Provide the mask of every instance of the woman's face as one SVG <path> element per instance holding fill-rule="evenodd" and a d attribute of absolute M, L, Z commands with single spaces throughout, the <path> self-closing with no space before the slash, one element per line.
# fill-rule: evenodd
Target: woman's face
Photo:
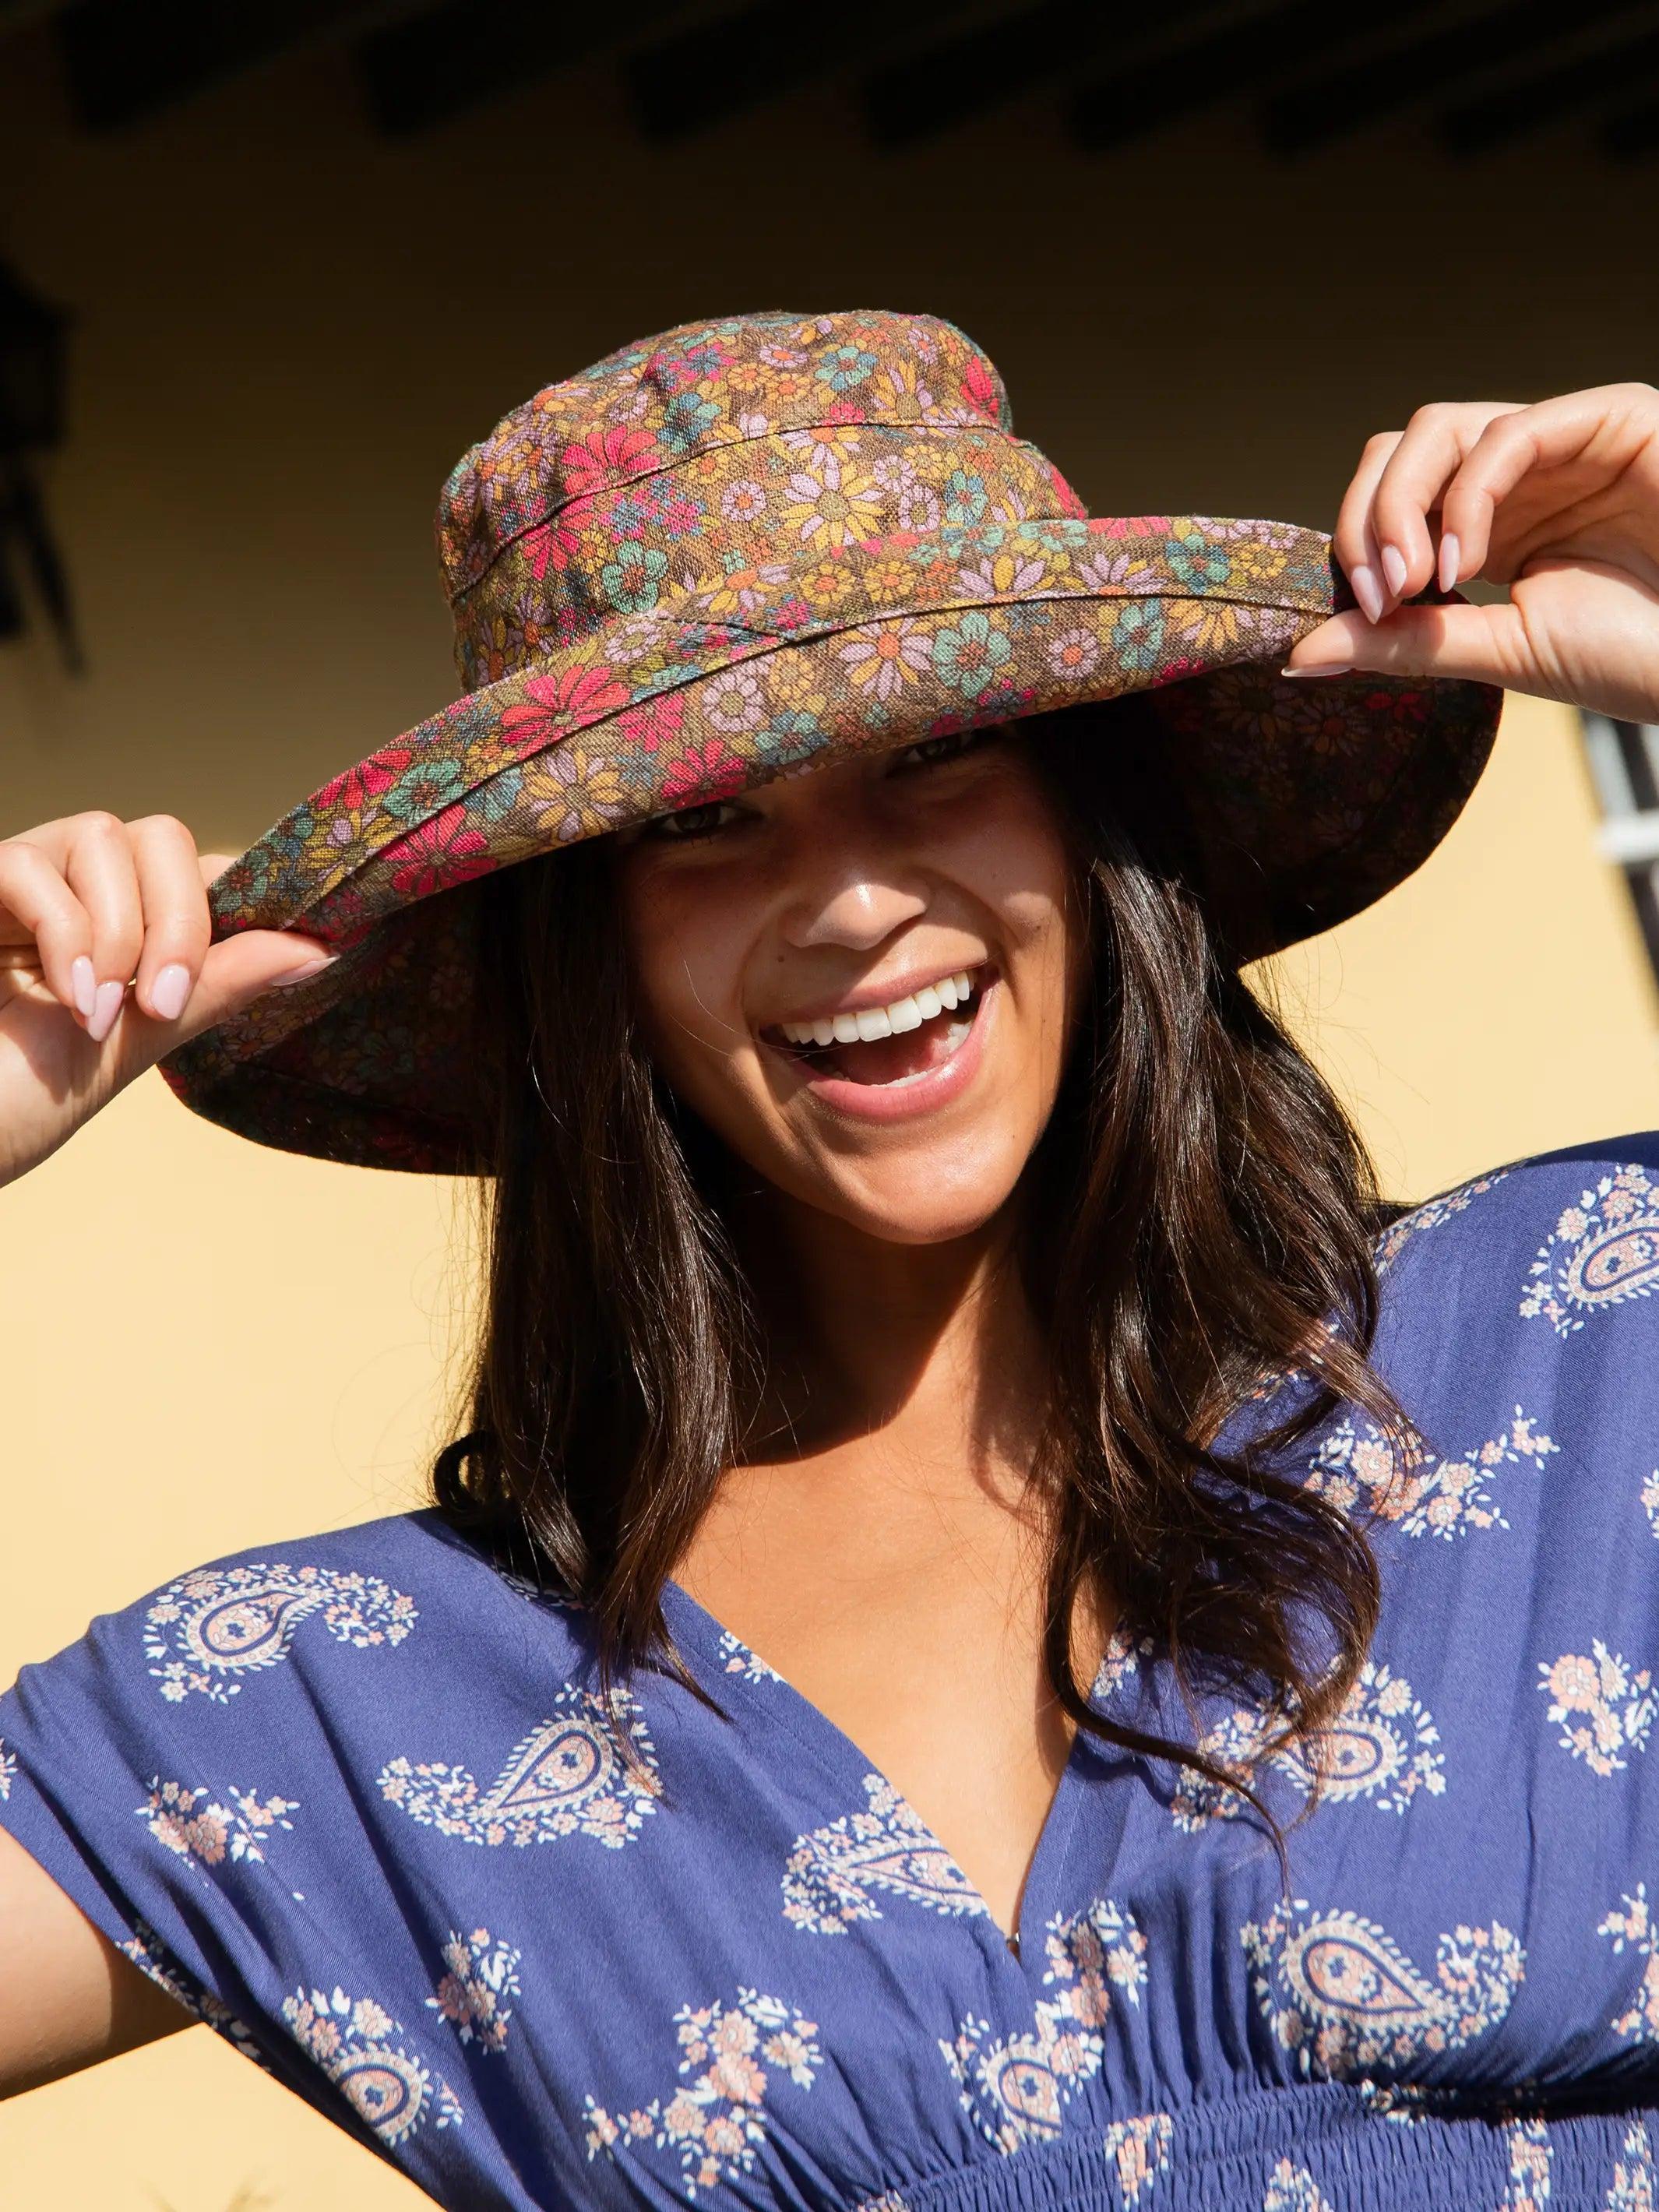
<path fill-rule="evenodd" d="M 648 1046 L 669 1085 L 735 1154 L 775 1187 L 878 1237 L 921 1244 L 962 1236 L 985 1223 L 1008 1198 L 1047 1121 L 1060 1083 L 1082 965 L 1081 895 L 1052 798 L 1014 725 L 998 724 L 781 778 L 731 800 L 708 802 L 618 833 L 611 841 L 622 919 Z"/>

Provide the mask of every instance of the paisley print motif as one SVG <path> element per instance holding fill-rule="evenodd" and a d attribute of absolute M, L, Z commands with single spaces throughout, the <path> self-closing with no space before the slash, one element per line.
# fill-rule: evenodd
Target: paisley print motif
<path fill-rule="evenodd" d="M 210 2027 L 264 2072 L 272 2072 L 269 2061 L 242 2021 L 211 1991 L 191 1984 L 155 1929 L 141 1917 L 135 1917 L 133 1936 L 117 1946 L 125 1955 L 195 2019 Z"/>
<path fill-rule="evenodd" d="M 1541 2212 L 1551 2197 L 1551 2169 L 1553 2154 L 1545 2122 L 1534 2119 L 1512 2124 L 1508 2130 L 1510 2168 L 1508 2189 L 1496 2212 Z"/>
<path fill-rule="evenodd" d="M 718 1640 L 720 1660 L 726 1672 L 737 1674 L 753 1683 L 780 1683 L 782 1679 L 777 1672 L 759 1657 L 731 1631 L 724 1631 Z"/>
<path fill-rule="evenodd" d="M 438 2129 L 462 2121 L 462 2108 L 447 2083 L 401 2039 L 402 2031 L 386 2010 L 370 1997 L 352 1998 L 337 1985 L 331 1992 L 299 1990 L 282 2002 L 281 2016 L 295 2040 L 344 2096 L 362 2121 L 388 2146 L 398 2143 L 430 2119 Z"/>
<path fill-rule="evenodd" d="M 1103 2146 L 1115 2164 L 1119 2185 L 1126 2206 L 1133 2207 L 1146 2190 L 1168 2171 L 1174 2121 L 1168 2113 L 1148 2113 L 1110 2124 L 1104 2131 Z"/>
<path fill-rule="evenodd" d="M 1366 1801 L 1380 1810 L 1402 1815 L 1419 1790 L 1439 1796 L 1447 1788 L 1438 1729 L 1407 1681 L 1383 1664 L 1366 1661 L 1339 1714 L 1325 1729 L 1268 1755 L 1266 1764 L 1310 1794 L 1317 1770 L 1323 1804 Z M 1209 1759 L 1247 1778 L 1261 1761 L 1261 1747 L 1270 1733 L 1264 1716 L 1239 1707 L 1206 1730 L 1199 1747 Z M 1185 1770 L 1171 1799 L 1171 1814 L 1178 1828 L 1194 1832 L 1213 1819 L 1235 1817 L 1245 1809 L 1247 1801 L 1205 1776 Z"/>
<path fill-rule="evenodd" d="M 210 1797 L 209 1790 L 153 1778 L 149 1798 L 135 1810 L 159 1841 L 181 1856 L 196 1859 L 208 1866 L 221 1866 L 225 1861 L 264 1863 L 264 1844 L 274 1829 L 292 1830 L 293 1823 L 285 1816 L 299 1808 L 298 1802 L 276 1796 L 262 1801 L 253 1791 L 228 1787 L 224 1793 L 232 1802 L 201 1802 Z"/>
<path fill-rule="evenodd" d="M 12 1782 L 18 1771 L 15 1757 L 5 1747 L 3 1740 L 0 1740 L 0 1802 L 9 1799 Z"/>
<path fill-rule="evenodd" d="M 1445 1224 L 1505 1180 L 1507 1170 L 1476 1179 L 1425 1202 L 1392 1224 L 1375 1246 L 1375 1260 L 1379 1276 L 1384 1275 L 1398 1258 L 1402 1249 L 1414 1237 Z"/>
<path fill-rule="evenodd" d="M 1621 1896 L 1621 1909 L 1611 1910 L 1597 1925 L 1597 1934 L 1611 1938 L 1614 1954 L 1622 1954 L 1627 1946 L 1644 1961 L 1640 1980 L 1630 2005 L 1610 2021 L 1615 2033 L 1642 2045 L 1659 2044 L 1659 1948 L 1644 1883 L 1638 1882 L 1634 1893 Z"/>
<path fill-rule="evenodd" d="M 769 2116 L 766 2101 L 778 2075 L 809 2092 L 823 2058 L 817 2041 L 817 2025 L 777 1998 L 741 1988 L 735 2005 L 683 2006 L 675 2016 L 682 2075 L 693 2076 L 669 2097 L 614 2117 L 589 2096 L 585 2099 L 587 2156 L 644 2142 L 676 2154 L 688 2197 L 737 2172 L 752 2172 L 757 2148 L 767 2141 Z"/>
<path fill-rule="evenodd" d="M 1590 1656 L 1568 1653 L 1552 1662 L 1539 1662 L 1540 1689 L 1549 1695 L 1548 1718 L 1561 1728 L 1559 1744 L 1600 1777 L 1607 1778 L 1627 1766 L 1626 1752 L 1644 1752 L 1656 1711 L 1651 1669 L 1633 1668 L 1600 1638 L 1594 1638 Z"/>
<path fill-rule="evenodd" d="M 1316 2184 L 1310 2171 L 1281 2157 L 1276 2163 L 1262 2200 L 1262 2212 L 1333 2212 L 1333 2208 Z"/>
<path fill-rule="evenodd" d="M 1613 2179 L 1605 2203 L 1605 2212 L 1655 2212 L 1656 2188 L 1654 2157 L 1645 2123 L 1633 2122 L 1623 2139 L 1623 2157 L 1615 2161 Z"/>
<path fill-rule="evenodd" d="M 878 1773 L 863 1778 L 868 1806 L 797 1838 L 782 1876 L 783 1917 L 802 1930 L 823 1935 L 842 1935 L 853 1923 L 883 1917 L 872 1893 L 878 1890 L 948 1916 L 985 1915 L 988 1909 L 955 1862 L 907 1802 Z"/>
<path fill-rule="evenodd" d="M 1080 1915 L 1052 1918 L 1046 1929 L 1044 1985 L 1055 1988 L 1054 1997 L 1036 2002 L 1032 2030 L 1000 2038 L 985 2019 L 972 2014 L 960 2021 L 954 2040 L 939 2040 L 940 2053 L 959 2087 L 960 2102 L 985 2137 L 1000 2150 L 1011 2154 L 1029 2142 L 1052 2139 L 1060 2132 L 1064 2106 L 1099 2071 L 1105 2046 L 1098 2032 L 1110 2014 L 1112 1988 L 1138 2006 L 1146 1978 L 1146 1941 L 1129 1915 L 1110 1899 L 1098 1899 Z"/>
<path fill-rule="evenodd" d="M 1322 1444 L 1307 1478 L 1307 1486 L 1348 1511 L 1362 1504 L 1409 1537 L 1431 1535 L 1449 1541 L 1476 1529 L 1510 1527 L 1487 1487 L 1492 1475 L 1501 1467 L 1529 1462 L 1537 1468 L 1559 1448 L 1517 1406 L 1509 1429 L 1460 1460 L 1440 1460 L 1415 1444 L 1403 1468 L 1399 1467 L 1388 1439 L 1368 1417 L 1345 1417 Z"/>
<path fill-rule="evenodd" d="M 492 1938 L 488 1929 L 480 1928 L 464 1936 L 453 1931 L 442 1949 L 447 1971 L 425 2003 L 452 2023 L 462 2045 L 477 2044 L 481 2053 L 498 2052 L 504 2049 L 513 2011 L 506 2000 L 522 1994 L 517 1971 L 523 1955 L 518 1948 Z"/>
<path fill-rule="evenodd" d="M 1504 1926 L 1461 1927 L 1440 1938 L 1433 1980 L 1418 1968 L 1376 1924 L 1349 1911 L 1322 1911 L 1299 1899 L 1278 1905 L 1262 1924 L 1246 1923 L 1240 1932 L 1259 2002 L 1276 2039 L 1309 2077 L 1348 2079 L 1379 2066 L 1396 2070 L 1426 2055 L 1459 2049 L 1504 2019 L 1524 1974 L 1524 1953 L 1519 1941 Z"/>
<path fill-rule="evenodd" d="M 555 1712 L 514 1746 L 506 1765 L 487 1790 L 463 1766 L 395 1757 L 382 1770 L 377 1781 L 383 1796 L 418 1822 L 467 1844 L 523 1847 L 581 1833 L 613 1850 L 636 1838 L 660 1790 L 656 1759 L 642 1713 L 631 1692 L 617 1688 L 611 1711 L 598 1695 L 568 1684 L 549 1700 Z M 618 1729 L 626 1731 L 635 1764 L 625 1764 Z"/>
<path fill-rule="evenodd" d="M 1659 1284 L 1659 1188 L 1639 1164 L 1615 1167 L 1583 1192 L 1577 1203 L 1564 1209 L 1532 1265 L 1518 1310 L 1523 1318 L 1543 1316 L 1563 1338 L 1582 1329 L 1589 1316 L 1634 1298 L 1648 1297 Z"/>
<path fill-rule="evenodd" d="M 222 1704 L 240 1691 L 244 1676 L 285 1660 L 296 1628 L 319 1611 L 328 1632 L 336 1641 L 358 1650 L 404 1642 L 418 1617 L 412 1600 L 372 1576 L 313 1566 L 252 1565 L 199 1571 L 174 1581 L 151 1602 L 145 1617 L 143 1646 L 164 1698 L 177 1704 L 194 1691 Z"/>

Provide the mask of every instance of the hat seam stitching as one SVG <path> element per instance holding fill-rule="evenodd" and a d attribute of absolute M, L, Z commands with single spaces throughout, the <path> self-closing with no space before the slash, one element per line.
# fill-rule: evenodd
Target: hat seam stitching
<path fill-rule="evenodd" d="M 678 460 L 665 461 L 602 487 L 607 490 L 621 490 L 683 468 L 708 453 L 733 450 L 744 445 L 807 433 L 817 428 L 894 428 L 932 434 L 936 431 L 969 431 L 997 437 L 1031 451 L 1048 462 L 1033 442 L 1000 425 L 971 421 L 935 424 L 914 418 L 854 417 L 837 422 L 826 419 L 718 441 Z M 497 549 L 478 575 L 463 586 L 448 601 L 452 611 L 482 586 L 501 560 L 528 535 L 550 523 L 580 500 L 597 496 L 594 490 L 572 492 L 539 515 L 519 526 Z"/>

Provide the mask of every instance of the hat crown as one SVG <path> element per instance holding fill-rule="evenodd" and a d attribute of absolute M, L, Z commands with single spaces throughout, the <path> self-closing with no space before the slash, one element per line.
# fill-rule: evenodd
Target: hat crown
<path fill-rule="evenodd" d="M 686 324 L 619 349 L 574 377 L 546 386 L 507 415 L 459 461 L 443 486 L 435 526 L 447 592 L 452 601 L 472 586 L 509 545 L 566 501 L 614 489 L 645 472 L 684 465 L 711 448 L 821 423 L 869 421 L 1012 428 L 1006 386 L 988 356 L 952 323 L 932 315 L 854 310 L 813 316 L 765 313 Z"/>

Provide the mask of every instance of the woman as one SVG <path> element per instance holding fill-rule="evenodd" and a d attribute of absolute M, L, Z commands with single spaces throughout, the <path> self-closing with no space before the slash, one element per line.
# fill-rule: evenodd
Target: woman
<path fill-rule="evenodd" d="M 1238 963 L 1355 910 L 1419 861 L 1456 813 L 1491 743 L 1495 684 L 1659 720 L 1659 393 L 1621 385 L 1526 406 L 1435 406 L 1368 445 L 1333 542 L 1352 592 L 1334 599 L 1322 539 L 1272 525 L 1089 520 L 1051 465 L 1011 434 L 995 372 L 948 324 L 871 315 L 738 318 L 630 348 L 518 410 L 452 477 L 440 521 L 468 696 L 323 789 L 229 867 L 168 817 L 70 817 L 0 842 L 13 994 L 0 1015 L 0 1166 L 20 1176 L 149 1064 L 212 1119 L 294 1150 L 489 1177 L 489 1310 L 467 1433 L 438 1456 L 431 1509 L 210 1565 L 109 1617 L 0 1698 L 0 2081 L 26 2087 L 203 2017 L 445 2203 L 1036 2204 L 1634 2207 L 1654 2201 L 1659 1972 L 1650 1923 L 1652 1536 L 1659 1529 L 1650 1138 L 1514 1165 L 1396 1222 L 1382 1241 L 1364 1150 L 1327 1089 L 1237 977 Z M 1513 586 L 1498 605 L 1455 598 L 1473 576 Z"/>

